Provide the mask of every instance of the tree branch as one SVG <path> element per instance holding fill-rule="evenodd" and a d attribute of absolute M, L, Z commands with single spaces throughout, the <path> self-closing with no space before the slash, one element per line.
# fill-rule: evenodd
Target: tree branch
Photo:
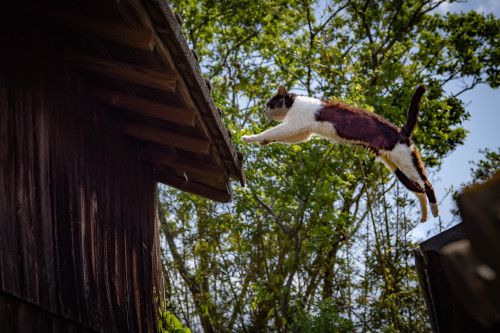
<path fill-rule="evenodd" d="M 252 33 L 245 38 L 241 40 L 230 48 L 227 48 L 226 52 L 223 58 L 222 59 L 221 63 L 213 72 L 209 77 L 210 81 L 211 80 L 218 75 L 227 64 L 227 61 L 231 53 L 240 47 L 251 39 L 255 37 L 261 32 L 258 28 L 257 30 Z"/>
<path fill-rule="evenodd" d="M 158 208 L 158 213 L 160 221 L 164 229 L 164 235 L 175 263 L 181 276 L 191 293 L 201 322 L 205 332 L 210 333 L 216 331 L 212 322 L 210 315 L 202 311 L 202 306 L 207 304 L 207 300 L 206 300 L 203 292 L 196 281 L 196 277 L 190 273 L 188 271 L 183 260 L 180 255 L 175 244 L 174 238 L 168 222 L 165 217 L 166 215 L 166 211 L 158 200 L 157 204 Z"/>
<path fill-rule="evenodd" d="M 253 189 L 249 186 L 252 192 L 252 194 L 256 201 L 264 208 L 269 212 L 274 219 L 277 225 L 287 234 L 293 237 L 294 233 L 289 227 L 281 223 L 281 216 L 276 215 L 271 207 L 267 205 L 254 193 Z"/>

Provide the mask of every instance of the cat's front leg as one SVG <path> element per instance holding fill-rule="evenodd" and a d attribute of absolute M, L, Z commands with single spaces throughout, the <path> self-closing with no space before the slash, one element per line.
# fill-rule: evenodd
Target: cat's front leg
<path fill-rule="evenodd" d="M 252 142 L 258 142 L 257 135 L 245 135 L 241 137 L 242 141 L 247 143 Z"/>
<path fill-rule="evenodd" d="M 273 142 L 287 142 L 287 139 L 293 137 L 297 136 L 297 134 L 302 133 L 304 130 L 292 125 L 288 124 L 281 124 L 273 128 L 267 130 L 262 133 L 255 135 L 243 136 L 241 137 L 242 141 L 247 142 L 259 142 L 260 145 L 266 145 Z"/>
<path fill-rule="evenodd" d="M 254 142 L 258 142 L 260 146 L 261 145 L 263 146 L 268 144 L 272 142 L 268 140 L 259 140 L 257 135 L 249 135 L 247 136 L 243 136 L 241 137 L 242 141 L 247 142 L 245 143 Z"/>
<path fill-rule="evenodd" d="M 249 135 L 247 136 L 243 136 L 241 137 L 242 141 L 247 143 L 254 142 L 258 142 L 259 144 L 259 145 L 263 146 L 268 144 L 272 142 L 268 140 L 263 140 L 258 138 L 258 135 Z"/>

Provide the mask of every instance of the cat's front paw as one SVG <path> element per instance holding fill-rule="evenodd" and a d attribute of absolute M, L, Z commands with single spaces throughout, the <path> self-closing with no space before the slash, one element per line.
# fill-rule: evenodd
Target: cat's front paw
<path fill-rule="evenodd" d="M 241 140 L 244 142 L 248 143 L 249 142 L 253 142 L 257 140 L 255 140 L 253 135 L 245 135 L 241 137 Z"/>

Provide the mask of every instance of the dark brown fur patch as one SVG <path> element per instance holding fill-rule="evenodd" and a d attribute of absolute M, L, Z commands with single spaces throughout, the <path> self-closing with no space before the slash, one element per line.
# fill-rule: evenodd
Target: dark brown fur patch
<path fill-rule="evenodd" d="M 409 144 L 409 139 L 401 133 L 400 129 L 383 118 L 379 115 L 364 109 L 352 106 L 346 103 L 337 101 L 324 101 L 324 107 L 319 110 L 316 114 L 316 121 L 327 121 L 333 124 L 339 137 L 350 141 L 354 141 L 368 148 L 376 153 L 382 150 L 392 150 L 396 144 L 401 143 Z"/>
<path fill-rule="evenodd" d="M 409 179 L 401 170 L 397 169 L 395 172 L 395 174 L 400 182 L 407 188 L 412 191 L 418 193 L 424 193 L 424 189 L 415 182 Z"/>
<path fill-rule="evenodd" d="M 407 114 L 407 121 L 405 125 L 401 129 L 402 134 L 408 137 L 411 137 L 414 130 L 418 121 L 418 116 L 420 101 L 423 94 L 425 93 L 426 89 L 424 85 L 420 85 L 416 90 L 412 98 Z"/>
<path fill-rule="evenodd" d="M 413 150 L 412 153 L 413 164 L 418 171 L 421 178 L 424 181 L 425 185 L 425 192 L 427 196 L 430 203 L 435 203 L 437 202 L 433 188 L 427 178 L 423 164 L 417 151 L 418 150 Z"/>
<path fill-rule="evenodd" d="M 283 96 L 283 95 L 278 94 L 272 98 L 268 101 L 267 106 L 271 109 L 280 108 L 284 107 L 289 108 L 292 106 L 296 96 L 295 94 L 287 94 Z"/>
<path fill-rule="evenodd" d="M 425 188 L 426 194 L 430 203 L 437 203 L 437 202 L 434 191 L 431 184 L 427 181 L 425 183 Z"/>

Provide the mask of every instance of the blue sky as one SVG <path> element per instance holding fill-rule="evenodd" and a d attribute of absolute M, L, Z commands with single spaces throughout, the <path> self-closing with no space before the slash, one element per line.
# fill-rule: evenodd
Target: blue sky
<path fill-rule="evenodd" d="M 447 190 L 452 186 L 456 189 L 460 189 L 460 184 L 465 183 L 471 180 L 470 173 L 470 160 L 477 161 L 483 156 L 477 150 L 487 148 L 495 151 L 500 145 L 500 89 L 494 90 L 486 85 L 481 85 L 460 95 L 471 115 L 471 119 L 463 125 L 469 132 L 465 143 L 444 159 L 441 169 L 436 174 L 432 175 L 433 184 L 438 200 L 442 201 L 440 205 L 440 217 L 442 226 L 451 226 L 461 221 L 454 219 L 450 211 L 455 205 L 450 196 L 444 198 Z M 437 8 L 437 12 L 443 14 L 447 12 L 457 12 L 475 10 L 486 14 L 493 13 L 496 18 L 500 18 L 500 0 L 471 0 L 465 3 L 446 3 Z M 419 242 L 432 236 L 439 232 L 439 219 L 431 217 L 428 222 L 419 225 L 410 232 L 413 239 Z M 449 91 L 458 91 L 457 86 L 449 85 Z"/>

